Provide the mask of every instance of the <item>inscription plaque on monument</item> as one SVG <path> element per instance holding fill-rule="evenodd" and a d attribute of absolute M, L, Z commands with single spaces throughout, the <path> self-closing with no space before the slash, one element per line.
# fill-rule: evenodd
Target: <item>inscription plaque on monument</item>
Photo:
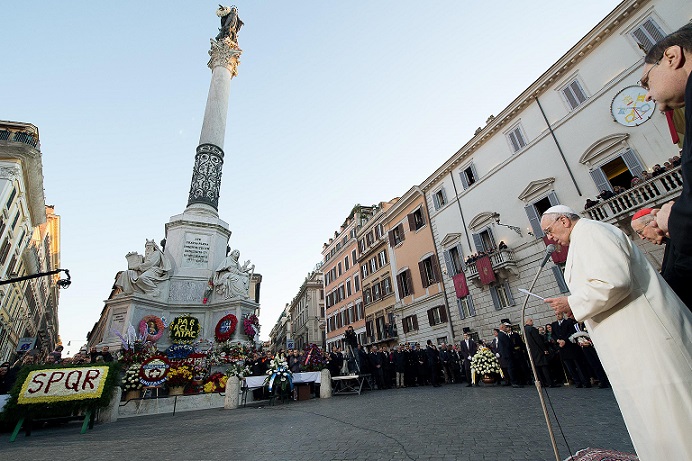
<path fill-rule="evenodd" d="M 210 236 L 208 235 L 186 232 L 183 250 L 182 267 L 189 268 L 206 268 L 209 260 L 210 242 Z"/>

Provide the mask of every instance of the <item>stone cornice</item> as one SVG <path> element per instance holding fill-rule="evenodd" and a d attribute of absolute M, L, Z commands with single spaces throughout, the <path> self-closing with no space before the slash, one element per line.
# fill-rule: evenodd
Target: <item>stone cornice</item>
<path fill-rule="evenodd" d="M 5 160 L 17 162 L 20 164 L 25 192 L 26 201 L 32 228 L 46 222 L 45 199 L 43 184 L 43 177 L 41 152 L 37 149 L 25 144 L 4 141 L 0 141 L 0 161 Z"/>
<path fill-rule="evenodd" d="M 420 187 L 425 191 L 436 185 L 439 179 L 451 171 L 513 120 L 517 115 L 537 98 L 548 90 L 569 72 L 590 53 L 594 51 L 602 41 L 617 31 L 622 23 L 628 20 L 630 16 L 651 0 L 633 0 L 623 2 L 619 5 L 584 37 L 523 92 L 494 118 L 488 120 L 488 124 L 479 131 L 446 162 L 431 175 L 422 182 Z"/>

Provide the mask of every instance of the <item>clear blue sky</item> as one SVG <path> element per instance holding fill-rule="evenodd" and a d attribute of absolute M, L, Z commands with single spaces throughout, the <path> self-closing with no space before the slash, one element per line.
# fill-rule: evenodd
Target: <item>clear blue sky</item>
<path fill-rule="evenodd" d="M 320 261 L 322 244 L 337 230 L 355 203 L 372 204 L 401 195 L 423 180 L 465 143 L 490 115 L 498 113 L 613 9 L 619 2 L 611 0 L 585 0 L 580 2 L 514 1 L 433 1 L 384 0 L 367 2 L 239 0 L 236 4 L 245 25 L 238 36 L 243 53 L 238 76 L 232 81 L 219 212 L 233 232 L 230 243 L 262 273 L 262 338 L 266 338 L 282 309 L 295 295 L 306 274 Z M 70 269 L 74 283 L 60 294 L 60 332 L 63 340 L 81 343 L 98 318 L 118 270 L 126 269 L 126 252 L 144 252 L 145 238 L 163 239 L 165 222 L 185 208 L 211 73 L 207 67 L 209 39 L 217 34 L 216 2 L 150 0 L 109 2 L 77 1 L 54 2 L 38 1 L 13 2 L 3 9 L 0 119 L 31 122 L 40 128 L 46 198 L 62 218 L 62 267 Z"/>

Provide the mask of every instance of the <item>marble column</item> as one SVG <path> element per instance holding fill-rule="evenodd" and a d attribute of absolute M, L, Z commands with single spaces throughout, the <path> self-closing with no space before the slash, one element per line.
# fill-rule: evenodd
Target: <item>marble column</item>
<path fill-rule="evenodd" d="M 208 65 L 212 71 L 212 77 L 208 95 L 200 138 L 196 153 L 187 208 L 186 211 L 218 217 L 218 204 L 224 155 L 224 143 L 231 79 L 237 75 L 237 68 L 242 51 L 235 42 L 228 37 L 217 40 L 211 39 L 210 59 Z"/>

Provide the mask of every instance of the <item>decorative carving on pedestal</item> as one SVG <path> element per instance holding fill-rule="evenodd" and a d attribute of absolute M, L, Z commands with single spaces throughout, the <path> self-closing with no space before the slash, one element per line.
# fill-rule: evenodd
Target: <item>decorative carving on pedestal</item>
<path fill-rule="evenodd" d="M 201 281 L 179 280 L 172 280 L 169 291 L 169 301 L 172 302 L 199 303 L 203 298 L 204 292 L 208 282 Z"/>
<path fill-rule="evenodd" d="M 201 144 L 197 149 L 188 202 L 188 206 L 194 203 L 199 203 L 209 205 L 218 211 L 218 204 L 224 155 L 223 150 L 216 146 L 211 144 Z"/>
<path fill-rule="evenodd" d="M 213 283 L 216 293 L 220 295 L 225 299 L 232 299 L 236 298 L 243 299 L 249 299 L 249 293 L 250 281 L 254 273 L 255 266 L 250 264 L 249 259 L 241 266 L 239 262 L 240 252 L 237 250 L 232 250 L 216 270 L 213 279 Z"/>
<path fill-rule="evenodd" d="M 116 286 L 120 287 L 124 295 L 130 295 L 136 292 L 156 297 L 160 296 L 159 283 L 169 278 L 171 266 L 166 257 L 153 240 L 146 239 L 145 254 L 144 256 L 132 251 L 125 256 L 128 261 L 128 270 L 122 272 L 116 282 Z"/>
<path fill-rule="evenodd" d="M 19 168 L 17 167 L 0 167 L 0 179 L 2 179 L 13 180 L 19 176 L 20 172 Z"/>

